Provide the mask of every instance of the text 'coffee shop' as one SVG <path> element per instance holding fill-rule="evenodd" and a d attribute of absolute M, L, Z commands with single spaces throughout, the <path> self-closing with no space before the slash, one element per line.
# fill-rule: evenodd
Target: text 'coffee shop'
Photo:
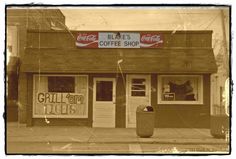
<path fill-rule="evenodd" d="M 21 93 L 19 99 L 21 103 L 27 105 L 26 109 L 27 125 L 81 125 L 91 127 L 136 127 L 136 108 L 140 105 L 152 105 L 155 111 L 155 127 L 189 127 L 208 128 L 210 121 L 210 104 L 211 99 L 210 84 L 210 75 L 217 70 L 212 47 L 212 31 L 176 31 L 178 32 L 164 31 L 155 32 L 143 31 L 138 32 L 124 31 L 101 32 L 93 31 L 86 32 L 74 31 L 69 32 L 63 31 L 47 31 L 29 30 L 27 36 L 27 47 L 25 50 L 25 55 L 22 60 L 20 72 L 20 85 Z"/>

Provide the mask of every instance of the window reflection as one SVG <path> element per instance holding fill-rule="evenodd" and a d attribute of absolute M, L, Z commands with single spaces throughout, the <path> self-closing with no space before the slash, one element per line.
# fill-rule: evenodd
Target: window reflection
<path fill-rule="evenodd" d="M 162 100 L 165 101 L 194 101 L 198 100 L 199 83 L 199 79 L 198 77 L 188 76 L 190 77 L 185 76 L 183 77 L 163 77 L 162 80 Z"/>

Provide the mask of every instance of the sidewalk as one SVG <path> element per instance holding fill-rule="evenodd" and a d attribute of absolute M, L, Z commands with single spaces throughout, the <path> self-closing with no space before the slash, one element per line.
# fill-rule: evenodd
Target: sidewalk
<path fill-rule="evenodd" d="M 150 138 L 141 138 L 136 135 L 136 128 L 92 128 L 88 127 L 66 126 L 61 127 L 57 126 L 41 127 L 39 126 L 27 127 L 24 125 L 16 123 L 7 123 L 7 131 L 6 129 L 7 142 L 66 142 L 89 143 L 146 143 L 175 144 L 229 144 L 225 139 L 217 139 L 212 137 L 209 129 L 199 129 L 177 128 L 155 128 L 154 135 Z"/>

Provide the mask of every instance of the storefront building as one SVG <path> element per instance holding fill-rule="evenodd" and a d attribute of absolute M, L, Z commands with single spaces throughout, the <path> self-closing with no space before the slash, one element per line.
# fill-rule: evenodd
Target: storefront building
<path fill-rule="evenodd" d="M 24 57 L 24 50 L 27 45 L 27 29 L 31 29 L 40 30 L 38 29 L 49 30 L 56 29 L 64 27 L 65 23 L 65 17 L 59 9 L 44 9 L 36 8 L 38 9 L 33 8 L 29 9 L 30 8 L 21 8 L 7 7 L 6 12 L 6 51 L 7 61 L 6 66 L 7 70 L 6 81 L 6 122 L 13 122 L 17 121 L 21 123 L 25 122 L 25 116 L 23 112 L 26 111 L 21 109 L 22 107 L 18 106 L 18 76 L 19 64 L 23 55 Z"/>
<path fill-rule="evenodd" d="M 19 87 L 19 101 L 25 109 L 25 114 L 28 126 L 39 125 L 81 125 L 91 127 L 136 127 L 136 108 L 140 105 L 152 105 L 155 111 L 155 127 L 209 128 L 210 124 L 211 93 L 210 90 L 210 75 L 216 72 L 217 68 L 212 47 L 212 31 L 160 31 L 156 32 L 144 31 L 136 32 L 138 31 L 82 31 L 47 31 L 29 30 L 27 37 L 27 46 L 25 50 L 25 54 L 21 61 Z"/>

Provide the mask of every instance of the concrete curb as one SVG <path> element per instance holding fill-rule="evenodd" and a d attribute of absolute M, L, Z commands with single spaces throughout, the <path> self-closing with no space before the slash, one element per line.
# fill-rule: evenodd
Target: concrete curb
<path fill-rule="evenodd" d="M 147 142 L 116 142 L 112 141 L 106 142 L 92 142 L 94 141 L 87 142 L 71 141 L 24 141 L 25 144 L 26 143 L 44 143 L 42 142 L 49 143 L 70 143 L 87 144 L 95 143 L 102 144 L 174 144 L 179 145 L 183 144 L 188 145 L 228 145 L 228 143 L 214 143 L 210 142 L 212 143 L 200 142 L 173 142 L 163 141 L 157 142 L 159 141 Z M 23 142 L 23 141 L 7 141 L 10 143 L 16 143 Z"/>
<path fill-rule="evenodd" d="M 67 138 L 63 139 L 54 140 L 54 139 L 45 139 L 40 138 L 32 140 L 26 139 L 20 138 L 22 139 L 8 139 L 7 142 L 11 142 L 12 143 L 17 142 L 32 143 L 36 142 L 54 143 L 82 143 L 86 144 L 93 143 L 101 143 L 113 144 L 117 143 L 122 144 L 132 143 L 139 144 L 187 144 L 192 145 L 196 144 L 201 145 L 207 144 L 205 145 L 225 145 L 229 144 L 228 142 L 223 140 L 224 141 L 205 141 L 189 139 L 188 140 L 184 139 L 183 140 L 169 139 L 156 139 L 150 140 L 149 138 L 147 139 L 139 138 L 131 140 L 121 140 L 123 141 L 115 140 L 104 140 L 88 139 L 90 140 L 82 139 L 78 139 L 72 140 Z"/>

